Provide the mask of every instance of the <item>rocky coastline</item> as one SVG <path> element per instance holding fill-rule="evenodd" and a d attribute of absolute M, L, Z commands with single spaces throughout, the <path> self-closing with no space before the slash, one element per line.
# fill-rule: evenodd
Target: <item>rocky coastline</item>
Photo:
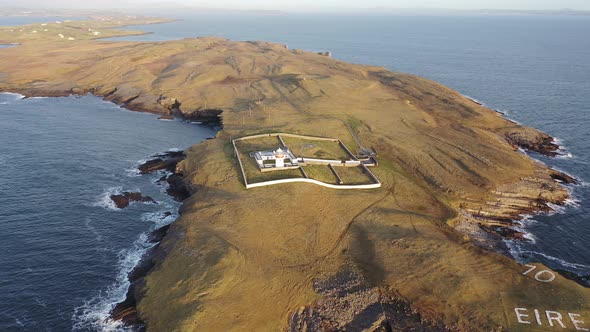
<path fill-rule="evenodd" d="M 496 253 L 504 238 L 523 239 L 523 234 L 513 229 L 515 219 L 527 214 L 549 212 L 552 204 L 563 204 L 570 196 L 567 187 L 575 178 L 550 169 L 518 151 L 523 149 L 554 157 L 559 148 L 546 133 L 514 123 L 433 81 L 376 67 L 349 64 L 314 52 L 292 51 L 274 43 L 236 42 L 210 37 L 158 43 L 97 43 L 75 40 L 70 48 L 58 49 L 48 42 L 32 42 L 2 52 L 6 57 L 0 67 L 0 89 L 32 96 L 60 96 L 92 94 L 131 110 L 154 113 L 166 118 L 176 116 L 188 121 L 224 125 L 215 138 L 192 147 L 184 154 L 156 156 L 158 160 L 143 166 L 144 172 L 169 171 L 159 182 L 169 184 L 176 199 L 192 198 L 183 203 L 182 217 L 169 228 L 159 230 L 149 237 L 158 243 L 128 276 L 131 283 L 126 299 L 112 311 L 112 319 L 154 330 L 281 330 L 304 331 L 307 327 L 353 329 L 369 321 L 374 332 L 408 328 L 419 330 L 495 330 L 509 328 L 504 300 L 518 300 L 531 308 L 558 306 L 557 300 L 581 304 L 573 309 L 584 315 L 590 314 L 590 292 L 558 275 L 549 288 L 522 274 L 522 266 Z M 370 146 L 379 152 L 379 167 L 375 172 L 384 185 L 380 190 L 344 193 L 314 187 L 289 185 L 246 191 L 237 174 L 230 138 L 279 131 L 343 138 L 360 148 Z M 498 294 L 515 294 L 519 298 L 498 299 Z M 27 60 L 32 66 L 14 66 Z M 274 211 L 273 219 L 264 213 Z"/>
<path fill-rule="evenodd" d="M 158 261 L 162 259 L 164 254 L 160 249 L 160 244 L 167 234 L 170 228 L 171 224 L 167 224 L 151 232 L 148 236 L 147 242 L 154 244 L 142 257 L 139 263 L 127 275 L 130 285 L 125 296 L 125 300 L 115 305 L 110 314 L 110 319 L 121 322 L 125 325 L 134 328 L 134 330 L 141 331 L 145 330 L 145 325 L 138 312 L 136 307 L 144 294 L 143 287 L 146 285 L 144 279 L 156 265 Z M 157 172 L 167 172 L 157 182 L 158 184 L 167 183 L 167 193 L 174 199 L 181 202 L 190 196 L 190 187 L 183 178 L 182 173 L 178 166 L 186 157 L 183 151 L 169 151 L 156 155 L 151 159 L 143 163 L 137 167 L 140 174 L 151 174 Z M 129 196 L 137 198 L 142 201 L 149 197 L 141 197 L 141 193 L 125 193 L 117 196 Z M 171 212 L 166 212 L 163 217 L 171 216 Z"/>

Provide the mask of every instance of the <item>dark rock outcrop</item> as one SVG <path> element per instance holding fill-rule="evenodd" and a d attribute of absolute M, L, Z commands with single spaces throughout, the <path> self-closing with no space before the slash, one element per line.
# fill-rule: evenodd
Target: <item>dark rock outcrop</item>
<path fill-rule="evenodd" d="M 128 207 L 131 202 L 137 202 L 150 203 L 157 204 L 157 202 L 152 198 L 148 196 L 144 196 L 138 192 L 123 192 L 122 194 L 118 194 L 112 195 L 110 197 L 117 207 L 117 208 L 122 209 Z"/>
<path fill-rule="evenodd" d="M 141 174 L 146 174 L 155 172 L 161 170 L 165 170 L 170 172 L 174 172 L 178 163 L 186 158 L 186 157 L 182 151 L 171 151 L 158 155 L 154 158 L 140 165 L 138 168 Z"/>
<path fill-rule="evenodd" d="M 525 237 L 525 233 L 519 231 L 512 228 L 501 226 L 495 226 L 479 225 L 480 228 L 489 233 L 500 235 L 502 239 L 511 240 L 515 240 L 530 241 Z"/>
<path fill-rule="evenodd" d="M 146 174 L 161 170 L 172 172 L 172 174 L 162 176 L 162 177 L 155 182 L 158 184 L 162 184 L 165 180 L 168 184 L 167 193 L 176 200 L 181 202 L 190 196 L 190 189 L 187 185 L 182 175 L 177 168 L 178 163 L 186 158 L 185 154 L 181 151 L 175 151 L 158 155 L 155 159 L 149 160 L 138 167 L 141 174 Z"/>
<path fill-rule="evenodd" d="M 553 138 L 547 134 L 527 128 L 528 129 L 521 129 L 518 131 L 509 132 L 505 133 L 505 138 L 511 145 L 519 147 L 523 149 L 536 152 L 551 157 L 558 155 L 559 146 L 555 143 Z"/>
<path fill-rule="evenodd" d="M 168 224 L 153 231 L 149 234 L 148 239 L 147 241 L 151 243 L 157 243 L 161 242 L 166 235 L 170 227 L 170 225 Z M 167 215 L 171 215 L 171 212 L 170 214 Z"/>
<path fill-rule="evenodd" d="M 183 113 L 183 116 L 186 120 L 191 121 L 200 122 L 204 124 L 212 125 L 217 126 L 221 126 L 222 121 L 221 116 L 224 110 L 216 109 L 199 109 L 189 113 Z"/>
<path fill-rule="evenodd" d="M 166 180 L 169 186 L 166 190 L 167 194 L 171 196 L 176 200 L 181 202 L 190 197 L 190 190 L 181 174 L 175 173 L 168 176 Z"/>
<path fill-rule="evenodd" d="M 577 184 L 578 182 L 575 178 L 567 174 L 566 173 L 551 169 L 550 174 L 551 178 L 562 183 L 569 184 Z"/>

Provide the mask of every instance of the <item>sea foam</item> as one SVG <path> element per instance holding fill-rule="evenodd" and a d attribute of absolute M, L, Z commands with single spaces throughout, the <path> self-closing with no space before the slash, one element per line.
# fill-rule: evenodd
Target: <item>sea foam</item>
<path fill-rule="evenodd" d="M 147 250 L 154 245 L 147 243 L 147 234 L 142 233 L 130 249 L 121 250 L 118 254 L 119 259 L 118 262 L 119 268 L 113 284 L 105 290 L 75 309 L 72 319 L 74 323 L 73 326 L 73 331 L 85 331 L 89 330 L 98 331 L 133 331 L 133 328 L 124 326 L 120 321 L 111 320 L 110 313 L 116 305 L 116 304 L 125 300 L 130 283 L 127 276 L 140 261 Z"/>
<path fill-rule="evenodd" d="M 111 187 L 106 189 L 97 199 L 97 201 L 92 204 L 92 206 L 101 207 L 108 210 L 116 211 L 120 211 L 120 210 L 115 204 L 111 198 L 112 195 L 121 194 L 122 192 L 122 187 L 120 186 L 114 186 L 116 187 Z"/>
<path fill-rule="evenodd" d="M 0 105 L 6 105 L 14 103 L 14 102 L 22 99 L 26 96 L 16 93 L 4 92 L 0 92 Z"/>

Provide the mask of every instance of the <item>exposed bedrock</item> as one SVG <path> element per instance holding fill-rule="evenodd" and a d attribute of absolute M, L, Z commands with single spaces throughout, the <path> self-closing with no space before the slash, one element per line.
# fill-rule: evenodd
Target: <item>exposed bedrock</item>
<path fill-rule="evenodd" d="M 178 163 L 186 158 L 186 157 L 182 151 L 171 151 L 157 155 L 154 158 L 138 166 L 138 170 L 139 170 L 141 174 L 145 174 L 152 173 L 157 171 L 164 170 L 171 172 L 174 172 Z"/>
<path fill-rule="evenodd" d="M 125 208 L 129 206 L 131 202 L 139 202 L 157 204 L 157 202 L 152 198 L 148 196 L 144 196 L 138 192 L 124 192 L 121 194 L 111 195 L 110 197 L 117 207 L 117 208 L 121 209 Z"/>
<path fill-rule="evenodd" d="M 426 321 L 422 319 L 419 313 L 412 309 L 408 302 L 391 290 L 368 286 L 361 274 L 356 271 L 352 267 L 346 266 L 334 275 L 322 280 L 315 280 L 313 284 L 314 291 L 322 297 L 310 305 L 302 306 L 290 316 L 288 331 L 293 332 L 332 331 L 369 331 L 373 332 L 400 331 L 448 331 L 443 325 Z"/>
<path fill-rule="evenodd" d="M 177 201 L 182 201 L 190 196 L 190 188 L 187 184 L 186 180 L 183 177 L 179 163 L 183 161 L 187 156 L 181 151 L 171 151 L 157 155 L 156 157 L 140 165 L 138 168 L 141 174 L 146 174 L 158 171 L 163 170 L 173 173 L 161 177 L 157 183 L 161 183 L 165 181 L 168 183 L 167 193 Z"/>
<path fill-rule="evenodd" d="M 490 191 L 484 201 L 474 200 L 467 200 L 459 205 L 459 216 L 451 223 L 456 229 L 467 235 L 480 246 L 493 251 L 498 250 L 508 255 L 506 246 L 502 241 L 503 239 L 514 240 L 526 240 L 525 234 L 512 228 L 518 225 L 517 221 L 522 219 L 526 216 L 541 213 L 549 213 L 554 211 L 552 205 L 563 205 L 570 195 L 568 189 L 562 184 L 573 184 L 577 183 L 576 179 L 560 171 L 549 169 L 545 171 L 538 170 L 536 176 L 523 178 L 518 182 L 511 184 L 507 184 Z"/>
<path fill-rule="evenodd" d="M 190 189 L 182 175 L 178 173 L 175 173 L 167 176 L 166 180 L 168 184 L 168 188 L 166 190 L 167 194 L 174 198 L 176 200 L 181 202 L 190 197 Z"/>
<path fill-rule="evenodd" d="M 186 120 L 205 123 L 206 124 L 217 125 L 221 125 L 221 115 L 223 112 L 223 110 L 217 109 L 199 109 L 191 112 L 183 111 L 182 115 Z"/>
<path fill-rule="evenodd" d="M 548 156 L 554 156 L 558 155 L 559 146 L 554 142 L 554 138 L 547 134 L 530 128 L 519 127 L 518 130 L 505 132 L 505 137 L 508 142 L 514 146 L 516 146 L 526 150 L 533 151 Z"/>

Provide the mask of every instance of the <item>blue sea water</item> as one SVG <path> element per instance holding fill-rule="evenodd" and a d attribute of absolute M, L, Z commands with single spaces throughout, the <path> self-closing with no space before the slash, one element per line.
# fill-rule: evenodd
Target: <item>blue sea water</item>
<path fill-rule="evenodd" d="M 108 330 L 112 325 L 101 323 L 113 303 L 125 296 L 125 272 L 135 263 L 146 246 L 143 241 L 146 232 L 173 219 L 162 219 L 164 211 L 176 212 L 177 204 L 165 195 L 162 188 L 152 184 L 158 176 L 136 176 L 131 169 L 151 154 L 172 148 L 184 148 L 212 135 L 211 130 L 177 121 L 158 121 L 154 116 L 126 111 L 93 97 L 67 98 L 20 99 L 13 95 L 0 95 L 0 165 L 5 172 L 0 181 L 0 295 L 0 330 Z M 212 35 L 238 40 L 264 40 L 288 44 L 290 48 L 333 52 L 334 57 L 346 61 L 383 66 L 389 69 L 425 76 L 449 86 L 524 124 L 541 129 L 558 138 L 565 151 L 560 158 L 532 157 L 578 177 L 583 184 L 571 188 L 576 201 L 553 215 L 531 217 L 522 225 L 534 241 L 511 244 L 515 257 L 522 261 L 540 261 L 554 268 L 566 269 L 581 274 L 590 273 L 590 149 L 590 38 L 590 18 L 562 16 L 495 16 L 463 17 L 360 15 L 267 15 L 242 13 L 185 16 L 173 23 L 134 27 L 155 33 L 118 40 L 153 41 Z M 123 211 L 113 210 L 106 196 L 113 192 L 136 189 L 157 199 L 158 205 L 136 204 Z M 0 17 L 0 25 L 16 24 Z"/>
<path fill-rule="evenodd" d="M 153 183 L 162 175 L 139 176 L 134 168 L 139 162 L 153 154 L 173 149 L 183 149 L 215 134 L 213 130 L 179 121 L 161 121 L 154 115 L 127 111 L 93 96 L 81 97 L 19 99 L 18 95 L 0 94 L 0 167 L 4 175 L 0 178 L 0 295 L 0 331 L 54 331 L 106 329 L 114 325 L 103 323 L 113 303 L 123 300 L 126 289 L 126 274 L 149 246 L 145 242 L 147 232 L 175 220 L 178 204 L 165 194 L 165 187 Z M 156 199 L 158 204 L 134 204 L 123 210 L 116 209 L 108 196 L 123 191 L 139 191 Z M 164 212 L 173 212 L 167 218 Z"/>

